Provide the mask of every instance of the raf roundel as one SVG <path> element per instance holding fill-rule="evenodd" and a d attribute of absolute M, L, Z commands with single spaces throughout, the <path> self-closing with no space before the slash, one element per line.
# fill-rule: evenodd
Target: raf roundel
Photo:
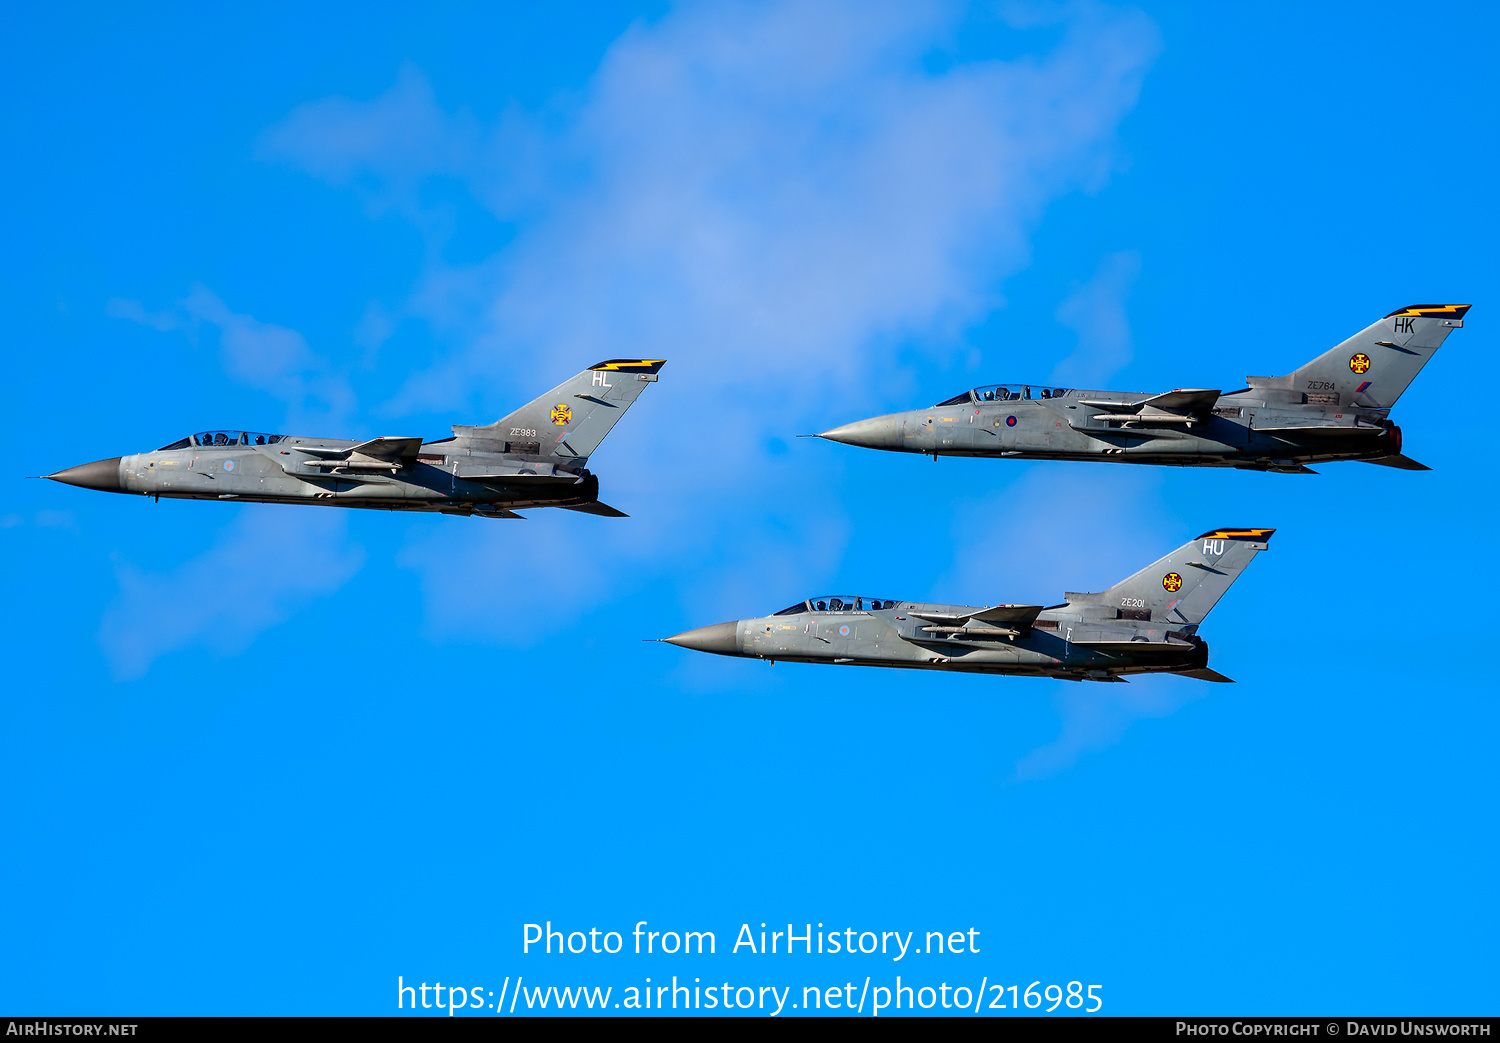
<path fill-rule="evenodd" d="M 1182 577 L 1177 572 L 1171 572 L 1163 577 L 1162 584 L 1165 590 L 1169 592 L 1177 592 L 1182 587 Z"/>
<path fill-rule="evenodd" d="M 1365 374 L 1371 367 L 1371 359 L 1366 353 L 1356 353 L 1349 359 L 1349 367 L 1354 374 Z"/>
<path fill-rule="evenodd" d="M 1005 422 L 1008 427 L 1012 427 L 1016 426 L 1017 418 L 1013 415 L 1008 416 Z"/>
<path fill-rule="evenodd" d="M 224 460 L 223 466 L 226 471 L 232 471 L 234 467 L 234 460 Z"/>
<path fill-rule="evenodd" d="M 840 625 L 839 632 L 841 636 L 848 636 L 850 629 L 848 625 Z"/>
<path fill-rule="evenodd" d="M 569 424 L 571 420 L 571 408 L 565 404 L 558 404 L 551 410 L 551 422 L 555 425 L 561 426 Z"/>

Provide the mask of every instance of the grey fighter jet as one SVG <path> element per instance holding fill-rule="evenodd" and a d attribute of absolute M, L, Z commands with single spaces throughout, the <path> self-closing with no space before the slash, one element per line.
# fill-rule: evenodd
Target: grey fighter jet
<path fill-rule="evenodd" d="M 44 477 L 84 488 L 159 497 L 298 504 L 430 512 L 488 518 L 519 518 L 518 509 L 549 506 L 608 517 L 624 517 L 623 513 L 598 501 L 598 478 L 585 467 L 589 457 L 650 382 L 655 382 L 665 360 L 614 360 L 598 363 L 500 420 L 486 426 L 452 426 L 452 436 L 427 443 L 422 438 L 385 436 L 359 441 L 216 429 L 181 438 L 155 451 L 79 465 Z"/>
<path fill-rule="evenodd" d="M 1454 328 L 1461 328 L 1469 305 L 1417 305 L 1394 312 L 1290 374 L 1277 377 L 1247 377 L 1248 387 L 1240 390 L 1180 389 L 1161 394 L 1088 390 L 1021 384 L 986 385 L 965 391 L 930 408 L 861 420 L 821 433 L 818 437 L 867 448 L 932 455 L 1099 461 L 1184 466 L 1215 466 L 1287 473 L 1314 473 L 1308 463 L 1355 460 L 1408 470 L 1430 469 L 1402 454 L 1402 431 L 1389 420 L 1389 410 Z"/>
<path fill-rule="evenodd" d="M 1266 550 L 1272 528 L 1211 530 L 1101 593 L 1065 593 L 1065 603 L 1050 606 L 1007 604 L 975 607 L 852 596 L 823 596 L 799 602 L 770 616 L 723 623 L 688 631 L 662 640 L 690 649 L 730 656 L 788 661 L 1055 677 L 1070 680 L 1123 682 L 1125 674 L 1170 673 L 1215 682 L 1231 681 L 1208 667 L 1209 645 L 1196 633 L 1201 622 L 1259 551 Z"/>

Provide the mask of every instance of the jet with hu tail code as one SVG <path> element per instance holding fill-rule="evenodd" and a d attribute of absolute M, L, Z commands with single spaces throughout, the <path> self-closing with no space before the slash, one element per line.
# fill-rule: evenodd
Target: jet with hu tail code
<path fill-rule="evenodd" d="M 1273 528 L 1211 530 L 1101 593 L 1066 593 L 1064 603 L 1051 606 L 1007 604 L 977 607 L 860 597 L 819 597 L 799 602 L 771 616 L 728 622 L 688 631 L 662 640 L 683 647 L 722 655 L 784 661 L 1054 677 L 1078 681 L 1123 682 L 1127 674 L 1170 673 L 1219 683 L 1231 680 L 1208 667 L 1209 646 L 1197 633 L 1199 624 L 1259 552 L 1267 548 Z"/>
<path fill-rule="evenodd" d="M 1286 473 L 1315 473 L 1308 464 L 1350 460 L 1416 471 L 1430 469 L 1402 454 L 1402 430 L 1388 419 L 1391 408 L 1453 329 L 1461 328 L 1469 305 L 1420 305 L 1399 309 L 1285 377 L 1247 377 L 1247 388 L 1227 393 L 1209 389 L 1180 389 L 1161 394 L 1097 391 L 1018 384 L 978 386 L 926 409 L 860 420 L 815 436 L 866 448 L 940 456 L 968 456 L 1226 467 Z"/>

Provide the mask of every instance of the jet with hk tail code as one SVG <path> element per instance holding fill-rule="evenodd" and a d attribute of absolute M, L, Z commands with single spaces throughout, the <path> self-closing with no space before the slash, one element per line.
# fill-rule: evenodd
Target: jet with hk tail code
<path fill-rule="evenodd" d="M 623 513 L 599 501 L 599 482 L 586 465 L 601 442 L 649 384 L 656 381 L 665 360 L 611 360 L 594 365 L 502 419 L 484 426 L 453 425 L 452 436 L 428 442 L 419 437 L 384 436 L 363 440 L 335 439 L 228 429 L 209 430 L 178 439 L 153 452 L 103 459 L 44 476 L 56 481 L 95 490 L 171 498 L 295 504 L 427 512 L 487 518 L 519 518 L 518 509 L 552 507 L 609 517 L 624 517 Z"/>
<path fill-rule="evenodd" d="M 1247 388 L 1229 392 L 1213 389 L 1181 389 L 1159 394 L 1086 390 L 1025 384 L 986 385 L 969 389 L 932 407 L 857 421 L 822 433 L 816 437 L 868 448 L 940 456 L 969 456 L 1225 467 L 1286 473 L 1315 473 L 1309 464 L 1350 460 L 1409 470 L 1430 469 L 1402 454 L 1402 431 L 1388 418 L 1393 405 L 1454 329 L 1461 328 L 1469 305 L 1418 305 L 1400 309 L 1287 375 L 1246 378 Z"/>
<path fill-rule="evenodd" d="M 684 648 L 723 655 L 778 661 L 1040 676 L 1079 681 L 1122 682 L 1131 674 L 1168 673 L 1215 682 L 1231 681 L 1208 667 L 1209 647 L 1197 631 L 1201 622 L 1260 551 L 1266 550 L 1273 528 L 1223 529 L 1207 532 L 1126 579 L 1098 593 L 1066 593 L 1064 602 L 1053 606 L 1006 604 L 978 607 L 853 596 L 822 596 L 799 602 L 770 616 L 720 623 L 661 639 Z"/>

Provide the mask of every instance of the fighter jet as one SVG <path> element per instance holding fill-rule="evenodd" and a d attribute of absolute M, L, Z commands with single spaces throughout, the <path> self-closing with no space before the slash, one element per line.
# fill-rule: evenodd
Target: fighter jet
<path fill-rule="evenodd" d="M 1066 593 L 1064 603 L 1050 606 L 1007 604 L 977 607 L 852 596 L 822 596 L 798 602 L 770 616 L 722 623 L 681 633 L 663 641 L 703 652 L 767 660 L 1054 677 L 1074 681 L 1124 682 L 1126 674 L 1169 673 L 1214 682 L 1231 681 L 1208 667 L 1209 647 L 1196 632 L 1203 619 L 1269 540 L 1275 529 L 1225 529 L 1210 530 L 1102 593 Z"/>
<path fill-rule="evenodd" d="M 1390 409 L 1453 329 L 1461 328 L 1469 305 L 1420 305 L 1401 308 L 1286 376 L 1245 378 L 1248 387 L 1239 390 L 1179 389 L 1160 394 L 1087 390 L 1024 384 L 1000 384 L 975 387 L 926 409 L 861 420 L 820 433 L 817 437 L 874 449 L 940 455 L 1226 467 L 1286 473 L 1316 473 L 1307 464 L 1328 461 L 1355 460 L 1408 470 L 1430 470 L 1402 454 L 1402 432 L 1389 418 Z M 1268 336 L 1284 340 L 1284 331 L 1272 330 Z"/>
<path fill-rule="evenodd" d="M 452 426 L 452 436 L 428 442 L 419 437 L 384 436 L 358 441 L 224 429 L 208 430 L 178 439 L 153 452 L 98 460 L 43 477 L 88 489 L 160 497 L 404 510 L 490 518 L 519 518 L 518 509 L 549 506 L 608 517 L 626 516 L 598 500 L 598 478 L 586 468 L 587 460 L 649 383 L 656 381 L 665 360 L 614 360 L 594 365 L 502 419 L 484 426 Z"/>

